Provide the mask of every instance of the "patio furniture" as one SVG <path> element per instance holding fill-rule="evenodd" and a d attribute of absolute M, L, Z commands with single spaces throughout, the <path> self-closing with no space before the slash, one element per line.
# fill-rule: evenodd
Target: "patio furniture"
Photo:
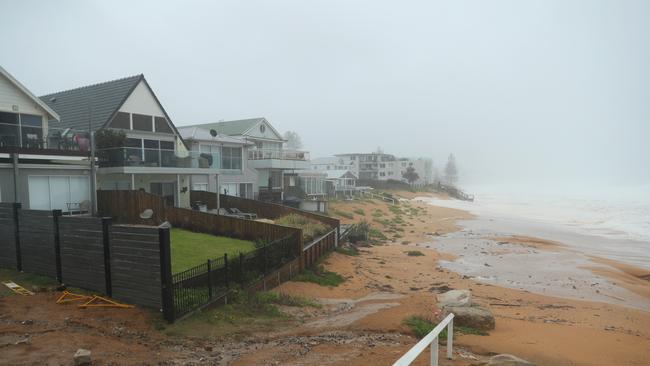
<path fill-rule="evenodd" d="M 245 218 L 250 219 L 252 220 L 257 219 L 257 215 L 254 213 L 246 213 L 241 211 L 237 208 L 229 208 L 228 210 L 233 214 L 244 216 Z"/>
<path fill-rule="evenodd" d="M 230 213 L 225 209 L 223 208 L 219 208 L 218 213 L 219 215 L 231 217 L 243 219 L 247 219 L 244 216 Z"/>

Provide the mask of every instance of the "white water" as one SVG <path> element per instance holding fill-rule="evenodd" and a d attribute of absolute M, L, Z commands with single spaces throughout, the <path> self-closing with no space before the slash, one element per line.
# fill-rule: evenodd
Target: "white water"
<path fill-rule="evenodd" d="M 533 190 L 518 186 L 482 187 L 468 187 L 467 192 L 475 195 L 475 202 L 450 200 L 426 199 L 430 203 L 441 206 L 463 209 L 477 215 L 478 219 L 462 223 L 466 228 L 474 230 L 487 230 L 498 233 L 527 235 L 557 241 L 587 254 L 600 256 L 625 262 L 650 269 L 650 185 L 589 190 L 585 189 L 541 190 Z"/>

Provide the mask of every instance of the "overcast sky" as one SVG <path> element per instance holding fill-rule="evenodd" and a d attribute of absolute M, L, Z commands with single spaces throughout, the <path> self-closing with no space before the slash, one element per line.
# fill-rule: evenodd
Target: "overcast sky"
<path fill-rule="evenodd" d="M 354 151 L 383 150 L 397 155 L 432 157 L 439 168 L 450 152 L 455 152 L 464 181 L 472 184 L 508 181 L 545 183 L 571 181 L 605 184 L 650 183 L 650 1 L 390 1 L 177 1 L 3 1 L 0 6 L 1 65 L 38 95 L 143 73 L 176 125 L 265 116 L 279 131 L 295 130 L 314 157 Z"/>

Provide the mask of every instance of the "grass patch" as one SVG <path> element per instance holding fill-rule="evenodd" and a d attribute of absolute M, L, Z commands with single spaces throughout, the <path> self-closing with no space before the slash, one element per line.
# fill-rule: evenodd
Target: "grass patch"
<path fill-rule="evenodd" d="M 365 211 L 363 209 L 359 208 L 355 209 L 354 208 L 353 212 L 359 215 L 364 216 L 365 216 Z"/>
<path fill-rule="evenodd" d="M 387 238 L 381 231 L 375 228 L 370 228 L 369 231 L 369 237 L 373 239 L 386 240 Z"/>
<path fill-rule="evenodd" d="M 413 251 L 407 251 L 403 253 L 405 253 L 409 256 L 423 256 L 426 255 L 421 252 L 422 251 L 415 250 Z"/>
<path fill-rule="evenodd" d="M 437 324 L 428 319 L 421 316 L 412 315 L 403 320 L 403 324 L 409 327 L 412 333 L 419 339 L 421 339 L 433 330 Z M 467 334 L 486 336 L 490 334 L 485 331 L 470 327 L 458 326 L 454 326 L 454 333 Z M 447 326 L 441 332 L 438 337 L 440 341 L 446 341 L 448 333 L 447 332 Z"/>
<path fill-rule="evenodd" d="M 167 335 L 184 337 L 188 336 L 199 337 L 210 337 L 228 335 L 246 335 L 256 332 L 274 329 L 279 325 L 292 323 L 292 318 L 279 309 L 275 301 L 280 301 L 276 296 L 265 293 L 252 294 L 247 292 L 238 292 L 229 297 L 229 303 L 203 312 L 199 312 L 186 319 L 171 325 L 164 325 Z"/>
<path fill-rule="evenodd" d="M 0 269 L 0 282 L 12 281 L 25 288 L 31 291 L 34 286 L 41 288 L 54 287 L 58 285 L 57 281 L 53 278 L 7 269 Z M 0 297 L 15 295 L 15 293 L 4 285 L 0 283 Z"/>
<path fill-rule="evenodd" d="M 325 225 L 315 220 L 307 218 L 303 216 L 295 214 L 284 216 L 276 220 L 275 219 L 275 224 L 298 228 L 303 230 L 303 236 L 304 240 L 310 241 L 324 234 L 328 231 L 328 227 Z"/>
<path fill-rule="evenodd" d="M 340 246 L 335 249 L 335 251 L 338 253 L 350 256 L 357 256 L 359 255 L 359 251 L 354 247 L 350 246 L 351 247 L 344 247 Z"/>
<path fill-rule="evenodd" d="M 231 257 L 254 250 L 255 246 L 253 242 L 201 233 L 193 232 L 177 228 L 171 228 L 171 248 L 172 272 L 177 273 L 206 262 L 209 259 L 215 259 L 221 257 L 227 253 Z"/>
<path fill-rule="evenodd" d="M 337 273 L 325 270 L 322 264 L 314 267 L 306 269 L 304 272 L 294 277 L 291 281 L 306 282 L 311 282 L 323 286 L 335 287 L 345 281 L 343 277 Z"/>
<path fill-rule="evenodd" d="M 323 306 L 318 303 L 310 299 L 298 296 L 295 296 L 283 293 L 268 291 L 270 292 L 261 292 L 256 294 L 256 295 L 261 303 L 270 303 L 280 305 L 295 307 L 311 307 L 320 308 Z"/>
<path fill-rule="evenodd" d="M 403 320 L 403 324 L 409 327 L 411 331 L 418 339 L 422 338 L 432 331 L 436 325 L 428 319 L 426 319 L 420 316 L 412 315 Z M 446 337 L 446 331 L 445 333 L 445 339 Z"/>
<path fill-rule="evenodd" d="M 454 326 L 454 331 L 462 334 L 473 335 L 487 336 L 490 334 L 486 331 L 470 327 L 462 326 Z"/>
<path fill-rule="evenodd" d="M 354 215 L 350 213 L 334 209 L 332 212 L 336 215 L 342 217 L 350 219 L 353 219 L 354 217 Z"/>

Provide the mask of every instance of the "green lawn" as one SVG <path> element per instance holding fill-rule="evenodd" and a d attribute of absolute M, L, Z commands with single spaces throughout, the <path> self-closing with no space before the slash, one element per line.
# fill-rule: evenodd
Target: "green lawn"
<path fill-rule="evenodd" d="M 176 228 L 172 228 L 171 232 L 172 272 L 177 273 L 195 266 L 204 263 L 209 259 L 215 259 L 227 253 L 229 257 L 234 257 L 240 252 L 244 253 L 255 249 L 254 242 L 225 237 L 216 236 L 208 234 L 198 233 Z"/>

